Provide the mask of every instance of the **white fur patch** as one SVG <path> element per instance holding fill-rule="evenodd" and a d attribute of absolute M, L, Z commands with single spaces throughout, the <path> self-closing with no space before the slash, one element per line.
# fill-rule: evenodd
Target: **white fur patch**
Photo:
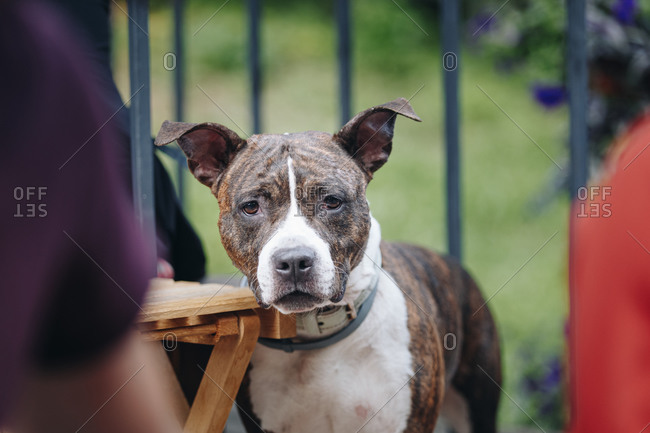
<path fill-rule="evenodd" d="M 335 278 L 335 268 L 330 253 L 329 245 L 318 235 L 314 229 L 307 224 L 306 217 L 300 214 L 296 196 L 296 181 L 291 156 L 287 161 L 290 192 L 290 208 L 285 218 L 271 238 L 261 250 L 258 263 L 257 276 L 260 287 L 261 301 L 270 305 L 277 298 L 277 291 L 274 285 L 274 275 L 273 256 L 279 249 L 303 247 L 309 248 L 315 252 L 316 257 L 313 272 L 318 276 L 317 289 L 312 295 L 325 299 L 321 306 L 331 303 L 327 300 L 336 294 L 333 285 Z M 290 311 L 284 311 L 278 308 L 282 313 L 290 313 Z"/>
<path fill-rule="evenodd" d="M 408 383 L 414 372 L 409 348 L 410 336 L 407 325 L 407 308 L 403 292 L 380 270 L 375 268 L 371 260 L 366 257 L 350 274 L 350 290 L 357 291 L 364 289 L 363 284 L 372 280 L 372 272 L 379 272 L 378 293 L 367 318 L 355 332 L 345 339 L 324 349 L 288 353 L 258 345 L 253 355 L 250 376 L 250 393 L 253 410 L 260 419 L 262 428 L 277 433 L 323 433 L 356 431 L 366 423 L 363 432 L 396 433 L 405 430 L 411 409 L 411 389 Z M 380 257 L 379 248 L 380 233 L 378 223 L 372 218 L 371 234 L 366 249 L 366 255 L 374 259 Z"/>
<path fill-rule="evenodd" d="M 367 242 L 366 241 L 365 253 L 360 263 L 351 271 L 349 276 L 345 295 L 342 301 L 336 304 L 345 304 L 353 302 L 365 288 L 369 287 L 372 283 L 378 271 L 377 266 L 381 266 L 381 254 L 380 250 L 381 234 L 381 230 L 378 222 L 371 216 L 371 225 Z"/>

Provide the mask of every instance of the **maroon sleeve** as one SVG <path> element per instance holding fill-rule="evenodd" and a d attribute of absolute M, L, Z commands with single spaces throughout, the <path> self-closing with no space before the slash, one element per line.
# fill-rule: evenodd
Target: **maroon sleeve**
<path fill-rule="evenodd" d="M 111 130 L 104 126 L 114 113 L 107 112 L 89 78 L 88 68 L 76 48 L 76 44 L 50 10 L 24 2 L 0 4 L 0 58 L 4 59 L 0 73 L 0 130 L 1 134 L 0 181 L 2 192 L 0 199 L 0 280 L 0 335 L 5 347 L 0 365 L 0 421 L 25 366 L 31 364 L 46 367 L 68 366 L 89 359 L 111 345 L 124 333 L 139 311 L 152 263 L 134 221 L 126 188 L 116 173 Z"/>

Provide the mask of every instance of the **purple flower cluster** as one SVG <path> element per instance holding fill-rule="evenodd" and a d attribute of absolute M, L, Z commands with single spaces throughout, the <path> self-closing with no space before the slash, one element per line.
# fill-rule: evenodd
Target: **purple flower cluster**
<path fill-rule="evenodd" d="M 629 25 L 633 24 L 638 10 L 638 5 L 636 0 L 617 0 L 612 6 L 612 11 L 616 18 L 619 22 L 625 25 Z"/>
<path fill-rule="evenodd" d="M 567 98 L 567 93 L 565 87 L 562 85 L 550 85 L 537 83 L 532 86 L 531 91 L 534 98 L 539 104 L 548 109 L 556 108 L 564 103 Z"/>
<path fill-rule="evenodd" d="M 469 19 L 468 24 L 468 30 L 471 36 L 476 37 L 494 30 L 497 24 L 495 14 L 489 14 L 485 12 L 480 12 Z"/>

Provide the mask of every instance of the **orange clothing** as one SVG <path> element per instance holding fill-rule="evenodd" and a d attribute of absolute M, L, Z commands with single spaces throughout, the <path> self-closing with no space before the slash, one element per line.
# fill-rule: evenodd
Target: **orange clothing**
<path fill-rule="evenodd" d="M 650 113 L 646 113 L 634 122 L 614 145 L 606 159 L 601 181 L 580 191 L 573 204 L 570 225 L 570 343 L 571 433 L 639 433 L 644 430 L 650 433 Z"/>

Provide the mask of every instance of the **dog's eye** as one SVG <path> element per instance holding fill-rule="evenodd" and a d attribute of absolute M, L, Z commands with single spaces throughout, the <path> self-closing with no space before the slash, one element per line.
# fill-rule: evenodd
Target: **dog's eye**
<path fill-rule="evenodd" d="M 334 196 L 325 196 L 324 201 L 325 207 L 329 210 L 335 210 L 341 207 L 342 203 L 342 200 Z"/>
<path fill-rule="evenodd" d="M 258 213 L 259 209 L 259 203 L 256 201 L 250 201 L 245 203 L 242 207 L 242 210 L 245 214 L 250 215 L 254 215 Z"/>

